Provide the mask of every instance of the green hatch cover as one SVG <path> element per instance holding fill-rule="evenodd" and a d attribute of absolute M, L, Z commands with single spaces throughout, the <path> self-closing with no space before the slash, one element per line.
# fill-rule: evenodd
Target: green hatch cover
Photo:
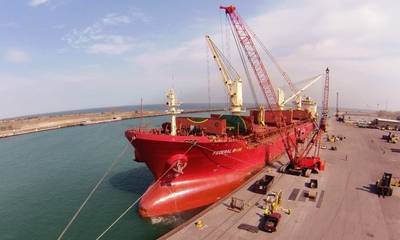
<path fill-rule="evenodd" d="M 231 131 L 237 131 L 237 127 L 239 126 L 239 133 L 243 134 L 247 133 L 247 128 L 246 124 L 244 120 L 241 116 L 229 115 L 222 115 L 218 118 L 220 119 L 224 119 L 226 120 L 227 128 L 228 129 Z"/>

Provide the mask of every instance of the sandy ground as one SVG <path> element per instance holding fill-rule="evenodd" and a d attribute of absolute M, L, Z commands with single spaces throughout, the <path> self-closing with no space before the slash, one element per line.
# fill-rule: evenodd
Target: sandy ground
<path fill-rule="evenodd" d="M 25 117 L 0 121 L 0 137 L 4 137 L 17 135 L 40 131 L 48 130 L 81 125 L 88 125 L 107 122 L 116 121 L 126 119 L 137 118 L 142 116 L 141 112 L 101 112 L 99 113 L 86 113 L 78 114 L 56 115 L 47 116 L 29 117 Z M 151 116 L 156 116 L 165 114 L 164 112 L 145 111 L 143 114 L 144 117 Z"/>

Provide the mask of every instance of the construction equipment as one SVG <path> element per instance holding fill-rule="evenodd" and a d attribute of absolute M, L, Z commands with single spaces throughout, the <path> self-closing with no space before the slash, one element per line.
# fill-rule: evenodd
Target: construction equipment
<path fill-rule="evenodd" d="M 400 187 L 400 178 L 396 178 L 392 176 L 391 180 L 391 184 L 390 182 L 391 186 L 397 187 Z"/>
<path fill-rule="evenodd" d="M 231 109 L 232 114 L 237 115 L 243 112 L 242 84 L 242 81 L 239 75 L 235 70 L 227 59 L 217 47 L 210 37 L 206 35 L 206 40 L 208 44 L 210 50 L 221 74 L 224 81 L 224 84 L 228 93 L 230 99 Z"/>
<path fill-rule="evenodd" d="M 388 143 L 394 143 L 394 144 L 398 142 L 399 140 L 399 136 L 398 136 L 395 134 L 391 132 L 389 132 L 388 135 L 384 135 L 383 134 L 382 139 L 387 140 Z"/>
<path fill-rule="evenodd" d="M 394 144 L 398 142 L 399 140 L 399 136 L 398 136 L 394 134 L 393 133 L 388 142 L 390 143 L 394 143 Z"/>
<path fill-rule="evenodd" d="M 322 131 L 320 127 L 314 134 L 311 139 L 301 152 L 297 143 L 295 146 L 295 155 L 291 158 L 289 154 L 290 163 L 287 165 L 283 165 L 280 169 L 280 171 L 294 175 L 303 175 L 308 178 L 312 172 L 318 171 L 324 171 L 325 167 L 325 163 L 321 160 L 319 155 L 319 151 L 321 147 L 320 142 Z M 314 148 L 313 154 L 310 155 L 310 151 Z"/>
<path fill-rule="evenodd" d="M 326 73 L 325 77 L 324 90 L 322 106 L 322 114 L 320 122 L 320 129 L 325 132 L 326 132 L 327 128 L 328 110 L 329 89 L 329 68 L 326 68 Z"/>
<path fill-rule="evenodd" d="M 265 199 L 266 205 L 267 203 L 266 209 L 269 209 L 271 213 L 277 210 L 281 204 L 282 200 L 282 193 L 281 191 L 277 192 L 271 191 L 273 192 L 271 192 L 267 194 L 267 198 Z"/>
<path fill-rule="evenodd" d="M 233 34 L 235 41 L 240 43 L 245 53 L 254 72 L 259 84 L 265 99 L 267 103 L 268 109 L 278 109 L 278 100 L 270 79 L 259 54 L 254 44 L 253 39 L 250 35 L 246 25 L 239 15 L 237 14 L 235 6 L 231 5 L 232 6 L 220 6 L 220 10 L 221 9 L 225 10 L 225 12 L 229 17 L 231 25 L 235 31 L 237 35 Z M 237 49 L 241 52 L 240 48 Z"/>
<path fill-rule="evenodd" d="M 337 92 L 336 95 L 336 110 L 335 117 L 338 118 L 339 116 L 339 92 Z"/>
<path fill-rule="evenodd" d="M 393 174 L 384 172 L 384 173 L 381 179 L 377 181 L 376 182 L 376 191 L 378 195 L 379 196 L 383 196 L 383 197 L 387 196 L 391 196 L 392 194 L 393 189 L 391 187 L 391 181 L 392 175 Z"/>
<path fill-rule="evenodd" d="M 302 101 L 302 99 L 301 95 L 305 90 L 311 86 L 320 79 L 322 75 L 318 75 L 314 77 L 302 88 L 293 93 L 293 95 L 292 95 L 286 99 L 285 99 L 283 91 L 278 88 L 278 93 L 279 105 L 280 109 L 283 109 L 286 104 L 294 99 L 295 99 L 296 110 L 297 109 L 301 109 Z"/>
<path fill-rule="evenodd" d="M 195 222 L 195 226 L 199 229 L 201 229 L 205 227 L 205 225 L 201 219 L 200 219 Z"/>
<path fill-rule="evenodd" d="M 236 7 L 231 5 L 232 6 L 221 6 L 220 8 L 224 10 L 230 22 L 232 32 L 238 49 L 241 56 L 246 55 L 261 89 L 267 103 L 268 111 L 280 109 L 280 103 L 264 65 L 253 41 L 254 33 L 253 37 L 250 35 L 251 31 L 236 11 Z M 324 105 L 323 117 L 324 121 L 321 121 L 320 128 L 313 136 L 311 140 L 303 150 L 299 152 L 298 145 L 290 136 L 290 134 L 285 122 L 282 111 L 274 118 L 279 124 L 279 133 L 283 140 L 286 152 L 291 163 L 283 169 L 293 169 L 296 173 L 299 172 L 301 173 L 307 169 L 317 169 L 321 171 L 324 170 L 324 163 L 319 156 L 319 146 L 321 131 L 326 131 L 327 106 L 328 102 L 327 102 L 329 86 L 329 68 L 326 72 L 323 107 Z M 308 155 L 313 147 L 316 149 L 313 156 L 308 156 Z M 247 65 L 242 60 L 245 70 L 247 70 Z M 293 146 L 295 146 L 295 150 L 293 152 Z"/>
<path fill-rule="evenodd" d="M 328 138 L 328 142 L 333 143 L 336 141 L 336 137 L 334 135 L 330 135 L 326 138 Z"/>
<path fill-rule="evenodd" d="M 276 192 L 272 191 L 267 194 L 267 198 L 263 200 L 267 203 L 266 204 L 264 212 L 264 217 L 262 226 L 265 231 L 270 232 L 275 232 L 281 217 L 281 214 L 277 212 L 279 210 L 289 215 L 291 214 L 291 210 L 286 208 L 281 207 L 282 199 L 282 191 Z"/>
<path fill-rule="evenodd" d="M 263 226 L 262 224 L 264 230 L 271 233 L 276 231 L 277 229 L 277 227 L 281 218 L 281 214 L 276 212 L 264 216 L 264 221 Z"/>

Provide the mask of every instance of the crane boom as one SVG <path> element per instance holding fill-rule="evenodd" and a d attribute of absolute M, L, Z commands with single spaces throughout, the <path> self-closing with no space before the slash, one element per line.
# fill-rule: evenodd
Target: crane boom
<path fill-rule="evenodd" d="M 339 117 L 339 92 L 337 92 L 336 95 L 336 110 L 335 117 Z"/>
<path fill-rule="evenodd" d="M 298 91 L 293 82 L 287 73 L 281 66 L 277 61 L 275 57 L 272 54 L 266 47 L 254 32 L 249 29 L 249 31 L 253 36 L 259 44 L 261 47 L 271 60 L 272 62 L 276 67 L 282 76 L 286 81 L 292 93 L 294 94 Z"/>
<path fill-rule="evenodd" d="M 242 81 L 238 73 L 237 73 L 229 62 L 211 39 L 209 36 L 206 36 L 206 41 L 216 63 L 224 81 L 224 84 L 227 90 L 229 97 L 230 97 L 231 109 L 232 114 L 238 114 L 242 111 L 243 107 L 242 88 Z"/>
<path fill-rule="evenodd" d="M 305 90 L 312 85 L 322 77 L 322 75 L 317 75 L 319 76 L 314 77 L 311 81 L 302 88 L 295 93 L 290 97 L 285 100 L 284 99 L 283 105 L 284 105 L 293 99 L 298 96 Z"/>
<path fill-rule="evenodd" d="M 245 23 L 237 13 L 235 6 L 220 6 L 220 9 L 224 9 L 227 16 L 229 16 L 230 22 L 236 32 L 234 34 L 236 42 L 239 42 L 249 61 L 268 105 L 268 110 L 272 112 L 276 109 L 278 109 L 277 113 L 274 117 L 278 126 L 279 133 L 281 137 L 287 154 L 290 161 L 290 166 L 297 171 L 297 170 L 318 168 L 320 170 L 324 170 L 324 162 L 320 160 L 319 156 L 307 157 L 308 152 L 312 149 L 312 146 L 318 146 L 320 137 L 320 131 L 316 132 L 313 137 L 313 141 L 309 142 L 306 148 L 299 152 L 297 141 L 297 139 L 295 144 L 290 136 L 290 132 L 287 126 L 284 118 L 283 111 L 279 109 L 279 101 L 263 63 L 259 55 L 252 39 L 250 31 Z M 265 114 L 264 109 L 260 108 L 259 113 L 260 115 Z M 294 154 L 292 145 L 296 146 Z M 240 53 L 240 48 L 238 45 L 238 49 Z"/>
<path fill-rule="evenodd" d="M 329 90 L 329 68 L 327 68 L 326 71 L 325 79 L 324 88 L 323 105 L 322 103 L 323 107 L 322 116 L 325 117 L 329 116 L 328 115 L 328 108 Z"/>
<path fill-rule="evenodd" d="M 324 92 L 322 106 L 322 114 L 320 122 L 320 129 L 324 131 L 326 131 L 327 126 L 328 108 L 329 90 L 329 72 L 330 72 L 329 68 L 326 68 L 325 82 L 324 85 Z"/>
<path fill-rule="evenodd" d="M 261 60 L 261 58 L 257 51 L 254 43 L 247 29 L 245 24 L 241 18 L 236 12 L 236 7 L 231 5 L 232 6 L 220 6 L 220 10 L 221 9 L 225 10 L 225 12 L 229 17 L 231 23 L 235 30 L 237 37 L 240 42 L 243 49 L 251 65 L 260 86 L 265 99 L 270 110 L 271 109 L 278 109 L 278 100 L 270 79 L 268 75 L 265 67 Z"/>

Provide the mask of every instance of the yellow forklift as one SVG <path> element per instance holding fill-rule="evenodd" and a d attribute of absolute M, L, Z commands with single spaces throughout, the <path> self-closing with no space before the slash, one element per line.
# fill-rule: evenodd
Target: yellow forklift
<path fill-rule="evenodd" d="M 392 175 L 393 174 L 384 172 L 384 173 L 381 179 L 376 181 L 376 191 L 378 195 L 378 196 L 382 196 L 383 198 L 386 196 L 392 196 L 393 188 L 392 190 L 391 183 Z"/>

